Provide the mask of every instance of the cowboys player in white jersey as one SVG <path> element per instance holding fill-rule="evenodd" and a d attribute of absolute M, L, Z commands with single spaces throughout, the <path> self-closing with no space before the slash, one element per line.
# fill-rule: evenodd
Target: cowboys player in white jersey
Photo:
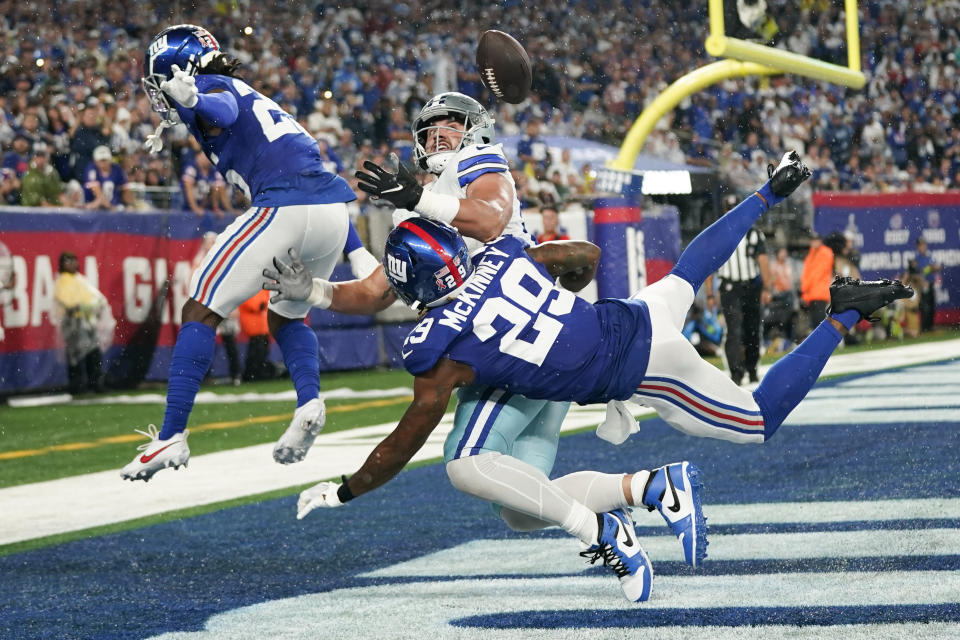
<path fill-rule="evenodd" d="M 500 144 L 494 144 L 494 121 L 477 101 L 463 94 L 450 92 L 437 95 L 427 103 L 413 123 L 415 163 L 438 178 L 424 188 L 400 162 L 395 174 L 371 162 L 364 163 L 365 172 L 356 172 L 360 188 L 374 197 L 384 199 L 396 205 L 395 224 L 414 214 L 453 225 L 462 233 L 471 251 L 482 247 L 484 243 L 506 234 L 533 243 L 524 226 L 514 182 Z M 473 385 L 459 390 L 453 430 L 445 443 L 445 462 L 450 462 L 463 456 L 464 435 L 481 432 L 490 434 L 481 448 L 518 457 L 549 476 L 554 464 L 560 428 L 570 403 L 535 400 L 482 385 Z M 273 299 L 307 299 L 312 304 L 340 312 L 367 314 L 388 307 L 394 299 L 382 267 L 362 281 L 350 283 L 350 295 L 343 295 L 344 285 L 317 279 L 302 278 L 303 292 L 285 289 Z M 496 512 L 513 528 L 522 530 L 532 528 L 526 515 L 494 505 Z M 277 271 L 265 270 L 264 275 L 271 279 L 264 288 L 279 290 L 278 279 L 287 266 L 276 260 Z M 676 465 L 670 471 L 687 477 L 675 479 L 683 486 L 697 485 L 687 465 Z M 292 270 L 299 270 L 295 255 Z"/>

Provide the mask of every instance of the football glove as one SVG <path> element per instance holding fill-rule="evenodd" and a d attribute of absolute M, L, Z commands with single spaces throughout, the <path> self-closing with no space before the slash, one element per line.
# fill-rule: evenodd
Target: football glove
<path fill-rule="evenodd" d="M 319 483 L 313 487 L 302 492 L 299 497 L 298 502 L 297 520 L 302 519 L 314 509 L 320 507 L 325 507 L 329 508 L 342 506 L 343 503 L 339 500 L 337 493 L 341 484 L 327 481 Z"/>
<path fill-rule="evenodd" d="M 319 278 L 312 278 L 311 273 L 307 270 L 298 253 L 293 247 L 287 251 L 292 263 L 288 265 L 277 257 L 272 258 L 276 270 L 265 268 L 261 274 L 269 280 L 262 283 L 262 289 L 278 292 L 270 298 L 270 302 L 275 303 L 286 300 L 295 301 L 307 301 L 313 306 L 328 308 L 332 301 L 332 283 Z"/>
<path fill-rule="evenodd" d="M 385 199 L 398 208 L 405 209 L 412 211 L 420 200 L 423 193 L 423 189 L 416 179 L 397 157 L 396 154 L 390 153 L 390 161 L 398 166 L 396 173 L 391 173 L 380 166 L 370 161 L 365 161 L 363 167 L 368 173 L 357 171 L 354 176 L 359 180 L 358 185 L 360 189 L 369 194 L 374 198 Z"/>
<path fill-rule="evenodd" d="M 173 78 L 163 81 L 160 85 L 160 89 L 166 93 L 178 103 L 187 108 L 193 108 L 197 105 L 198 99 L 198 90 L 196 86 L 196 79 L 181 69 L 176 65 L 172 65 Z"/>
<path fill-rule="evenodd" d="M 811 176 L 811 172 L 803 163 L 797 151 L 792 150 L 784 154 L 779 165 L 775 168 L 769 163 L 767 169 L 771 191 L 776 195 L 784 198 L 788 196 L 801 184 Z"/>

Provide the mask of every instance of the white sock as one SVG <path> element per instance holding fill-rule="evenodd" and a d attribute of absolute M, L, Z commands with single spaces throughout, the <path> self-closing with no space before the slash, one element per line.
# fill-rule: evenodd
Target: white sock
<path fill-rule="evenodd" d="M 640 470 L 635 472 L 631 481 L 631 489 L 633 500 L 633 506 L 648 506 L 643 504 L 643 493 L 647 483 L 651 476 L 651 471 L 644 470 Z"/>
<path fill-rule="evenodd" d="M 631 506 L 627 501 L 623 489 L 623 479 L 625 474 L 606 474 L 594 471 L 582 471 L 569 474 L 552 481 L 566 493 L 583 504 L 593 512 L 601 513 L 620 508 L 627 508 Z"/>
<path fill-rule="evenodd" d="M 599 524 L 597 514 L 578 502 L 574 502 L 571 506 L 569 513 L 560 525 L 563 529 L 586 544 L 590 545 L 597 544 L 599 537 Z"/>

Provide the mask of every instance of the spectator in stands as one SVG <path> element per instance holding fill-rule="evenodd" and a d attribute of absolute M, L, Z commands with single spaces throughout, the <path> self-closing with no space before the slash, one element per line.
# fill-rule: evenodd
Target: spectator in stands
<path fill-rule="evenodd" d="M 92 161 L 85 172 L 84 185 L 85 208 L 112 211 L 121 210 L 124 206 L 131 205 L 131 195 L 128 188 L 126 174 L 118 164 L 113 161 L 112 155 L 108 147 L 102 145 L 93 150 Z"/>
<path fill-rule="evenodd" d="M 226 182 L 202 151 L 197 150 L 193 157 L 193 161 L 185 165 L 181 178 L 181 185 L 185 203 L 192 212 L 199 216 L 204 216 L 208 210 L 218 218 L 223 218 L 224 210 L 232 211 L 225 194 Z"/>
<path fill-rule="evenodd" d="M 517 142 L 517 153 L 523 170 L 529 175 L 533 177 L 540 173 L 544 172 L 549 161 L 549 147 L 541 135 L 542 118 L 535 116 L 529 119 L 526 125 L 526 134 Z"/>
<path fill-rule="evenodd" d="M 0 198 L 3 204 L 10 205 L 16 205 L 20 204 L 20 194 L 21 182 L 14 169 L 0 167 Z"/>
<path fill-rule="evenodd" d="M 2 167 L 14 171 L 17 177 L 22 179 L 22 176 L 28 171 L 30 164 L 30 153 L 31 141 L 24 133 L 17 133 L 14 139 L 11 151 L 6 153 L 3 158 Z"/>
<path fill-rule="evenodd" d="M 921 327 L 922 332 L 930 331 L 934 325 L 936 301 L 936 285 L 937 273 L 941 270 L 941 266 L 935 262 L 930 254 L 926 240 L 921 236 L 916 239 L 916 261 L 919 271 L 925 282 L 921 290 L 920 301 Z"/>
<path fill-rule="evenodd" d="M 833 251 L 823 243 L 821 236 L 815 231 L 811 231 L 809 251 L 805 259 L 801 276 L 801 299 L 807 310 L 808 318 L 808 326 L 812 331 L 826 316 L 826 310 L 830 300 L 829 286 L 832 281 L 834 256 Z"/>
<path fill-rule="evenodd" d="M 63 184 L 59 175 L 49 163 L 49 151 L 46 144 L 38 141 L 34 146 L 34 153 L 29 170 L 24 175 L 21 182 L 21 205 L 29 207 L 58 207 L 64 205 Z"/>
<path fill-rule="evenodd" d="M 79 393 L 84 390 L 103 391 L 102 356 L 98 334 L 98 325 L 101 315 L 108 312 L 109 307 L 103 294 L 78 272 L 78 260 L 74 253 L 67 251 L 61 254 L 59 260 L 59 274 L 55 282 L 54 293 L 61 332 L 66 350 L 69 389 L 71 393 Z"/>
<path fill-rule="evenodd" d="M 765 338 L 772 343 L 779 338 L 787 340 L 789 344 L 795 341 L 794 321 L 796 305 L 796 282 L 793 268 L 786 247 L 780 247 L 777 251 L 775 259 L 770 265 L 771 281 L 771 301 L 767 308 L 767 312 L 764 322 Z M 782 343 L 777 346 L 787 347 Z"/>
<path fill-rule="evenodd" d="M 558 209 L 552 205 L 542 206 L 540 211 L 541 215 L 543 231 L 537 237 L 537 243 L 559 240 L 570 240 L 569 236 L 559 226 Z"/>
<path fill-rule="evenodd" d="M 70 131 L 70 148 L 73 170 L 73 177 L 82 183 L 86 180 L 87 170 L 93 158 L 93 152 L 97 147 L 108 145 L 113 128 L 103 126 L 100 121 L 99 104 L 96 98 L 92 98 L 85 104 L 80 105 L 81 110 L 79 124 Z"/>

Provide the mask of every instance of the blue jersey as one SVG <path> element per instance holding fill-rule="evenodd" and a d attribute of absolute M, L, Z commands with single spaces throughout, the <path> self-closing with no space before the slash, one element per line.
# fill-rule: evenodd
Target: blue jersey
<path fill-rule="evenodd" d="M 194 110 L 175 105 L 179 115 L 211 161 L 227 181 L 241 189 L 250 198 L 252 206 L 261 207 L 348 202 L 357 198 L 346 181 L 324 169 L 317 143 L 294 118 L 285 112 L 272 100 L 257 92 L 241 80 L 219 75 L 202 74 L 195 76 L 199 93 L 222 91 L 231 93 L 237 101 L 238 111 L 237 119 L 215 136 L 206 137 L 199 128 Z"/>
<path fill-rule="evenodd" d="M 85 181 L 83 187 L 85 202 L 91 202 L 96 198 L 91 188 L 94 185 L 99 185 L 104 197 L 109 201 L 111 205 L 116 206 L 122 203 L 122 190 L 128 187 L 126 175 L 119 165 L 114 162 L 111 166 L 109 172 L 105 175 L 101 173 L 95 162 L 89 162 L 84 174 Z"/>
<path fill-rule="evenodd" d="M 475 372 L 477 382 L 535 399 L 591 403 L 631 397 L 646 372 L 650 346 L 650 321 L 646 305 L 640 300 L 602 300 L 593 305 L 556 285 L 544 267 L 530 258 L 521 239 L 504 235 L 473 257 L 475 269 L 454 301 L 430 310 L 405 340 L 402 352 L 406 369 L 415 376 L 429 370 L 443 357 L 469 365 Z"/>

